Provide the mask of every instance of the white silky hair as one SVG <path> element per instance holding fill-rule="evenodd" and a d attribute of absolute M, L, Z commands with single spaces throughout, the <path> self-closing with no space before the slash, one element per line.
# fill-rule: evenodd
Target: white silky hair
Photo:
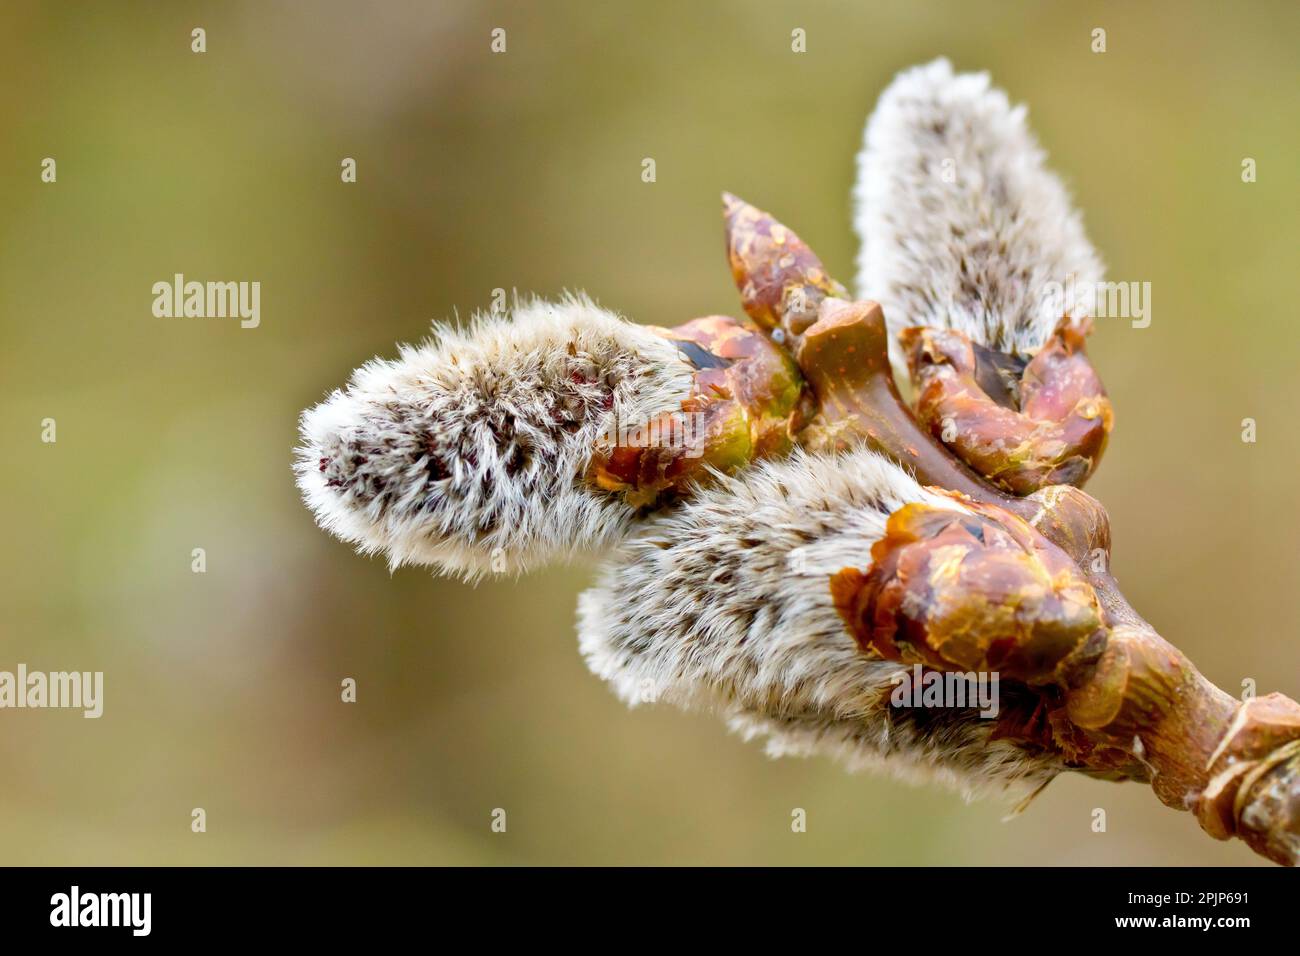
<path fill-rule="evenodd" d="M 891 356 L 896 368 L 906 368 L 896 337 L 901 329 L 912 326 L 951 328 L 990 348 L 1019 355 L 1032 354 L 1044 343 L 1063 311 L 1076 318 L 1093 315 L 1095 288 L 1105 271 L 1062 182 L 1047 169 L 1045 155 L 1027 125 L 1025 105 L 1012 106 L 1004 92 L 992 87 L 987 73 L 956 74 L 945 58 L 901 72 L 882 94 L 866 126 L 854 191 L 854 222 L 861 241 L 858 265 L 858 296 L 881 302 L 891 334 Z"/>
<path fill-rule="evenodd" d="M 543 562 L 610 545 L 626 533 L 636 514 L 620 497 L 587 486 L 581 480 L 597 442 L 614 420 L 640 422 L 679 407 L 691 391 L 693 370 L 669 340 L 599 307 L 583 295 L 570 295 L 556 303 L 534 300 L 516 303 L 512 316 L 478 315 L 465 330 L 440 326 L 426 344 L 402 348 L 398 360 L 374 359 L 355 371 L 348 385 L 302 415 L 295 469 L 300 490 L 321 527 L 366 553 L 383 552 L 393 567 L 414 562 L 473 579 L 489 572 L 522 572 Z"/>
<path fill-rule="evenodd" d="M 911 501 L 961 511 L 959 502 L 921 487 L 902 468 L 866 449 L 839 456 L 817 456 L 799 452 L 786 461 L 765 463 L 695 493 L 676 510 L 649 520 L 619 547 L 595 585 L 578 599 L 579 645 L 591 671 L 611 683 L 617 695 L 629 705 L 663 701 L 694 710 L 716 710 L 745 738 L 764 737 L 771 756 L 827 754 L 854 768 L 882 768 L 908 780 L 942 782 L 967 794 L 1036 788 L 1062 769 L 1057 761 L 991 737 L 995 724 L 970 710 L 931 710 L 923 716 L 890 706 L 889 697 L 897 675 L 911 668 L 877 658 L 861 650 L 833 605 L 829 577 L 846 567 L 869 568 L 871 545 L 883 535 L 887 515 Z"/>

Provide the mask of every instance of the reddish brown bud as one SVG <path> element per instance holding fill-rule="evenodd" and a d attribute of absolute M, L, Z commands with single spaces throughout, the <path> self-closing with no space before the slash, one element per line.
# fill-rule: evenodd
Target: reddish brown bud
<path fill-rule="evenodd" d="M 996 671 L 1006 678 L 1032 684 L 1066 683 L 1072 669 L 1099 656 L 1106 641 L 1096 594 L 1066 554 L 1017 517 L 997 507 L 965 501 L 975 514 L 918 503 L 906 505 L 889 516 L 884 536 L 872 546 L 870 570 L 847 568 L 832 577 L 831 590 L 837 608 L 861 645 L 888 660 L 919 664 L 945 671 Z"/>
<path fill-rule="evenodd" d="M 1100 381 L 1083 351 L 1084 330 L 1066 319 L 1028 364 L 1019 379 L 1012 377 L 1014 364 L 989 362 L 988 350 L 980 350 L 958 331 L 922 327 L 907 329 L 899 335 L 917 391 L 917 414 L 930 431 L 979 474 L 997 486 L 1020 496 L 1054 484 L 1082 485 L 1100 460 L 1113 420 L 1113 412 Z"/>
<path fill-rule="evenodd" d="M 1204 829 L 1220 839 L 1238 835 L 1260 853 L 1280 863 L 1292 865 L 1300 858 L 1300 705 L 1278 693 L 1243 702 L 1211 758 L 1208 769 L 1212 775 L 1193 808 Z"/>
<path fill-rule="evenodd" d="M 729 264 L 746 313 L 766 331 L 781 330 L 779 337 L 792 347 L 799 336 L 816 321 L 820 304 L 825 297 L 848 298 L 844 288 L 828 275 L 821 261 L 798 236 L 767 213 L 728 193 L 723 194 Z"/>
<path fill-rule="evenodd" d="M 730 474 L 754 460 L 785 455 L 792 448 L 792 436 L 802 422 L 803 382 L 792 359 L 757 330 L 725 316 L 708 316 L 671 329 L 654 330 L 677 344 L 685 360 L 696 368 L 693 389 L 679 411 L 668 412 L 649 422 L 616 422 L 597 447 L 587 473 L 588 481 L 605 490 L 621 493 L 633 507 L 651 507 L 680 492 L 693 481 L 707 480 L 710 468 Z"/>

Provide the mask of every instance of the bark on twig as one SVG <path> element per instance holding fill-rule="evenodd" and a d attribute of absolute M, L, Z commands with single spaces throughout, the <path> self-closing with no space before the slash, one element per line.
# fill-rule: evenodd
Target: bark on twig
<path fill-rule="evenodd" d="M 1095 598 L 1101 625 L 1094 630 L 1077 604 L 1046 603 L 1052 616 L 1073 605 L 1068 621 L 1045 618 L 996 652 L 1016 666 L 1015 678 L 1040 691 L 1042 712 L 1012 731 L 1058 751 L 1067 764 L 1100 776 L 1147 780 L 1165 805 L 1193 811 L 1205 831 L 1222 840 L 1236 835 L 1262 856 L 1286 865 L 1300 864 L 1300 704 L 1278 693 L 1241 702 L 1206 680 L 1180 651 L 1162 638 L 1128 603 L 1109 571 L 1110 533 L 1106 511 L 1094 498 L 1070 485 L 1049 485 L 1023 497 L 1008 493 L 960 459 L 920 424 L 898 394 L 888 356 L 888 341 L 882 308 L 874 302 L 847 302 L 826 291 L 837 286 L 807 246 L 769 217 L 727 196 L 728 249 L 748 312 L 767 328 L 781 330 L 816 398 L 818 411 L 796 438 L 810 449 L 835 450 L 865 443 L 914 473 L 920 482 L 963 496 L 979 517 L 1001 530 L 993 535 L 956 530 L 950 522 L 920 514 L 890 516 L 891 530 L 864 561 L 872 570 L 846 569 L 829 582 L 849 628 L 870 652 L 939 669 L 970 670 L 972 653 L 986 664 L 1001 610 L 981 591 L 931 614 L 926 606 L 927 575 L 952 574 L 952 563 L 930 565 L 937 542 L 985 553 L 1001 533 L 1011 558 L 993 562 L 1006 575 L 1008 567 L 1054 568 L 1056 548 L 1071 560 Z M 1110 416 L 1109 403 L 1090 408 L 1077 444 L 1088 453 L 1088 472 L 1100 453 Z M 817 298 L 816 321 L 783 312 L 783 302 L 806 306 L 808 288 Z M 755 229 L 798 251 L 788 255 L 751 240 Z M 1079 400 L 1098 396 L 1101 386 L 1084 381 Z M 747 283 L 751 271 L 766 277 L 760 284 Z M 921 588 L 904 601 L 902 590 Z M 904 633 L 912 645 L 891 638 Z M 1059 645 L 1063 633 L 1075 643 Z"/>

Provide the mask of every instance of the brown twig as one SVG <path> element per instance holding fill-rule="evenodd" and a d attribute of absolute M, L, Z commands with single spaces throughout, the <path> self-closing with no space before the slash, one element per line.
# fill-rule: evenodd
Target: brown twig
<path fill-rule="evenodd" d="M 725 199 L 729 258 L 748 313 L 791 349 L 817 400 L 818 410 L 797 440 L 820 451 L 866 444 L 910 470 L 921 482 L 964 497 L 976 515 L 1005 533 L 1003 544 L 1025 567 L 1057 568 L 1057 549 L 1074 564 L 1097 609 L 1100 626 L 1051 627 L 1063 604 L 1044 605 L 1039 626 L 1016 634 L 1011 646 L 997 645 L 998 661 L 1015 660 L 1017 678 L 1039 689 L 1048 720 L 1033 733 L 1034 743 L 1055 747 L 1067 764 L 1101 776 L 1148 780 L 1164 804 L 1193 811 L 1204 829 L 1217 838 L 1239 837 L 1258 853 L 1281 864 L 1300 864 L 1300 705 L 1279 693 L 1240 702 L 1216 687 L 1132 609 L 1109 572 L 1110 533 L 1106 511 L 1094 498 L 1070 485 L 1050 485 L 1018 498 L 976 472 L 921 426 L 898 394 L 890 367 L 883 311 L 875 302 L 847 302 L 832 292 L 837 286 L 805 243 L 770 217 L 729 196 Z M 831 578 L 832 593 L 850 628 L 870 651 L 943 669 L 969 670 L 972 657 L 995 646 L 952 641 L 953 634 L 986 638 L 996 633 L 1002 608 L 988 600 L 987 574 L 971 587 L 970 600 L 942 609 L 960 621 L 929 615 L 924 593 L 901 603 L 898 588 L 923 586 L 916 575 L 929 571 L 932 542 L 962 540 L 974 551 L 989 548 L 990 535 L 964 538 L 948 519 L 898 512 L 889 520 L 894 529 L 873 550 L 867 574 L 853 567 Z M 1051 653 L 1029 653 L 1044 634 L 1070 636 L 1074 643 Z M 808 297 L 816 299 L 816 320 L 808 322 Z M 912 645 L 892 640 L 895 632 L 906 633 Z M 888 578 L 908 567 L 912 576 Z"/>

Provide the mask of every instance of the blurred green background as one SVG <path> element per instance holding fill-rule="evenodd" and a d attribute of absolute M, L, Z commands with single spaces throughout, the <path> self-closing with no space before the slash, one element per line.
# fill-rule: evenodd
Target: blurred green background
<path fill-rule="evenodd" d="M 486 307 L 496 286 L 549 294 L 580 287 L 637 320 L 663 324 L 739 308 L 723 258 L 718 193 L 729 188 L 789 222 L 847 279 L 855 256 L 848 197 L 863 120 L 896 70 L 945 54 L 961 69 L 985 69 L 1020 102 L 1082 207 L 1113 280 L 1152 282 L 1152 327 L 1103 320 L 1090 348 L 1119 410 L 1113 445 L 1091 489 L 1111 509 L 1116 570 L 1131 601 L 1221 686 L 1300 694 L 1296 556 L 1298 216 L 1298 7 L 1293 3 L 743 3 L 6 3 L 0 18 L 0 426 L 3 430 L 0 668 L 105 670 L 105 716 L 96 722 L 69 711 L 0 711 L 0 863 L 773 863 L 960 864 L 1255 863 L 1242 844 L 1217 844 L 1142 787 L 1060 778 L 1017 820 L 1002 822 L 1005 806 L 844 772 L 825 760 L 771 761 L 709 716 L 622 706 L 584 666 L 574 645 L 574 603 L 591 570 L 578 566 L 472 588 L 359 557 L 315 528 L 289 473 L 297 415 L 367 358 L 424 335 L 431 321 Z M 262 282 L 261 323 L 153 318 L 151 285 L 173 276 Z M 489 53 L 489 30 L 507 29 L 507 54 Z M 342 157 L 358 160 L 358 183 L 340 183 Z M 358 703 L 339 702 L 342 678 L 357 678 Z M 790 833 L 791 808 L 808 811 L 808 833 Z M 1257 159 L 1258 183 L 1240 182 L 1242 157 Z M 57 159 L 58 183 L 40 182 L 42 158 Z M 208 833 L 190 833 L 193 807 L 207 810 Z M 190 30 L 207 29 L 207 53 L 190 52 Z M 57 444 L 40 443 L 43 418 L 57 419 Z M 1242 418 L 1258 420 L 1258 443 L 1241 442 Z M 1092 28 L 1107 29 L 1108 52 L 1090 52 Z M 793 28 L 807 30 L 807 54 L 790 52 Z M 190 572 L 194 547 L 207 549 L 207 573 Z M 642 158 L 657 160 L 657 183 L 640 181 Z M 489 831 L 495 807 L 507 809 L 508 832 Z M 1093 807 L 1107 810 L 1108 832 L 1091 832 Z"/>

